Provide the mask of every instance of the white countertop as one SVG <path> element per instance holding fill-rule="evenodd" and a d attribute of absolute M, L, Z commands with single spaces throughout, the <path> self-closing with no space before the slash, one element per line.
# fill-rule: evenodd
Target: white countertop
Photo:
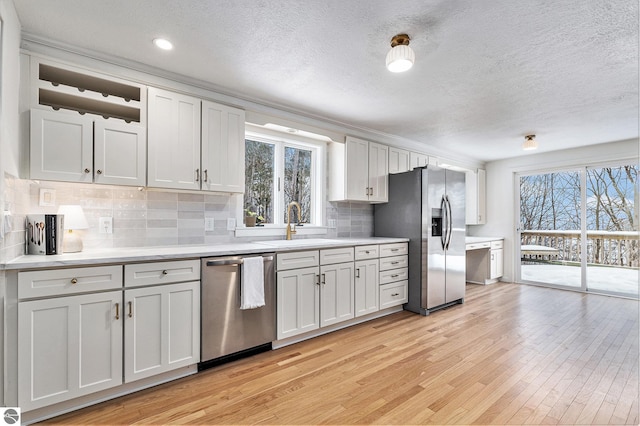
<path fill-rule="evenodd" d="M 505 238 L 501 237 L 484 237 L 469 236 L 465 237 L 465 243 L 467 244 L 471 244 L 487 242 L 503 240 Z"/>
<path fill-rule="evenodd" d="M 153 247 L 121 248 L 116 248 L 97 250 L 87 250 L 82 252 L 57 255 L 24 255 L 4 264 L 0 264 L 0 269 L 9 270 L 34 269 L 58 267 L 81 266 L 133 262 L 196 258 L 204 257 L 291 251 L 306 249 L 316 249 L 334 247 L 405 242 L 410 241 L 406 238 L 392 238 L 372 237 L 364 238 L 313 239 L 276 240 L 247 243 L 212 245 Z"/>

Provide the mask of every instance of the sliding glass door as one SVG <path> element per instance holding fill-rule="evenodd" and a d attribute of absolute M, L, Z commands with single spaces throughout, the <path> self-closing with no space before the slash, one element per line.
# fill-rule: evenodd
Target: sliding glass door
<path fill-rule="evenodd" d="M 520 258 L 519 281 L 544 284 L 552 286 L 638 297 L 639 262 L 638 231 L 638 164 L 625 164 L 606 167 L 585 167 L 580 169 L 556 171 L 542 174 L 519 174 L 519 218 Z"/>

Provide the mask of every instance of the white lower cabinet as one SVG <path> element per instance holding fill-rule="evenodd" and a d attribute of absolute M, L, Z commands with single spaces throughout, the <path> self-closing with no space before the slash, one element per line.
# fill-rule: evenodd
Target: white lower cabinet
<path fill-rule="evenodd" d="M 122 384 L 122 330 L 121 315 L 122 291 L 110 291 L 102 293 L 62 297 L 22 302 L 18 304 L 18 375 L 19 379 L 18 402 L 23 412 L 75 398 Z"/>
<path fill-rule="evenodd" d="M 126 383 L 199 362 L 200 310 L 199 306 L 200 294 L 200 281 L 190 282 L 124 290 L 125 327 L 124 377 Z"/>
<path fill-rule="evenodd" d="M 361 316 L 379 311 L 379 260 L 377 259 L 360 260 L 355 262 L 355 317 Z"/>
<path fill-rule="evenodd" d="M 320 327 L 319 301 L 320 303 L 319 266 L 280 271 L 277 272 L 277 339 L 283 339 L 317 329 Z"/>
<path fill-rule="evenodd" d="M 320 293 L 320 326 L 326 326 L 354 318 L 354 264 L 352 260 L 351 262 L 321 266 L 320 271 L 321 278 Z"/>

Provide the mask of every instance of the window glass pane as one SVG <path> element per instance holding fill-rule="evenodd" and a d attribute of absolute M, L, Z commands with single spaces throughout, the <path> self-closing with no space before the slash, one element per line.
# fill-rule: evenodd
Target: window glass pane
<path fill-rule="evenodd" d="M 636 164 L 616 167 L 587 168 L 587 201 L 586 205 L 587 217 L 587 288 L 638 296 L 638 276 L 639 256 L 637 226 L 636 198 L 638 169 Z"/>
<path fill-rule="evenodd" d="M 521 276 L 522 280 L 576 287 L 581 287 L 581 193 L 580 172 L 568 171 L 520 177 L 521 260 Z"/>
<path fill-rule="evenodd" d="M 244 208 L 249 210 L 257 214 L 259 223 L 273 223 L 274 215 L 274 202 L 273 198 L 274 192 L 274 156 L 275 146 L 271 144 L 249 140 L 245 140 L 246 155 L 245 160 L 245 183 Z"/>
<path fill-rule="evenodd" d="M 285 147 L 284 154 L 284 183 L 283 187 L 284 203 L 284 220 L 286 224 L 287 207 L 291 201 L 297 201 L 301 206 L 301 223 L 310 223 L 311 219 L 312 199 L 312 177 L 311 173 L 312 155 L 312 151 L 291 147 Z M 291 211 L 291 223 L 297 223 L 297 210 L 294 206 Z"/>

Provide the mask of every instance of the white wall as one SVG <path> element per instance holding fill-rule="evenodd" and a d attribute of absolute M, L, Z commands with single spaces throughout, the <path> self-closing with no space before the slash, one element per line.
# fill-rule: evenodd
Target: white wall
<path fill-rule="evenodd" d="M 505 238 L 505 247 L 504 272 L 503 281 L 513 281 L 515 277 L 515 265 L 520 259 L 516 259 L 514 242 L 516 235 L 516 211 L 520 207 L 516 205 L 516 194 L 517 186 L 515 178 L 515 173 L 524 172 L 541 171 L 574 166 L 582 166 L 626 159 L 638 161 L 640 148 L 638 139 L 625 141 L 609 143 L 553 152 L 536 154 L 524 154 L 520 157 L 486 163 L 487 213 L 487 221 L 486 225 L 471 226 L 467 227 L 469 236 L 496 236 Z"/>

